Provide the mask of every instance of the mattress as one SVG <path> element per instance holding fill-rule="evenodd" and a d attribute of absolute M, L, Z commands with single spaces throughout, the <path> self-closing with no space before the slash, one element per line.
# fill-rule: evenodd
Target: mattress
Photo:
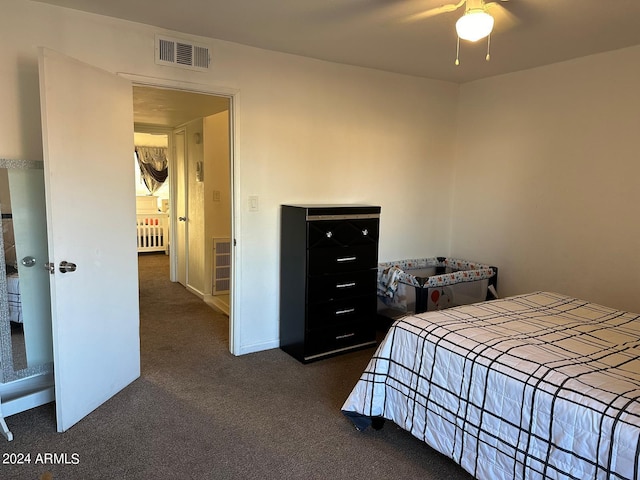
<path fill-rule="evenodd" d="M 401 318 L 394 323 L 341 409 L 359 429 L 364 429 L 377 417 L 390 420 L 458 463 L 478 479 L 639 479 L 640 433 L 640 316 L 554 293 L 534 293 Z"/>

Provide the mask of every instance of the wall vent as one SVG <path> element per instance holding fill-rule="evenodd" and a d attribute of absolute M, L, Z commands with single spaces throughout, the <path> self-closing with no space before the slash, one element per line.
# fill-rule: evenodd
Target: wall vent
<path fill-rule="evenodd" d="M 231 279 L 231 245 L 230 238 L 213 238 L 213 272 L 212 295 L 220 295 L 229 294 Z"/>
<path fill-rule="evenodd" d="M 156 35 L 155 40 L 155 62 L 156 64 L 203 71 L 208 70 L 210 65 L 210 52 L 209 47 L 195 44 L 191 42 L 179 39 Z"/>

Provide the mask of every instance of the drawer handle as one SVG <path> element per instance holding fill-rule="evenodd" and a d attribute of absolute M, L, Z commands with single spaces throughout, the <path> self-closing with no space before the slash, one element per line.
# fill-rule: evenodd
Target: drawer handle
<path fill-rule="evenodd" d="M 356 336 L 355 335 L 355 333 L 351 333 L 347 334 L 341 335 L 334 337 L 337 339 L 335 340 L 340 340 L 352 337 Z"/>
<path fill-rule="evenodd" d="M 336 288 L 340 289 L 341 288 L 348 288 L 356 286 L 356 282 L 350 282 L 348 283 L 338 284 L 337 283 Z"/>
<path fill-rule="evenodd" d="M 349 309 L 340 310 L 336 311 L 335 314 L 336 315 L 342 315 L 351 313 L 355 312 L 355 308 L 347 308 Z"/>
<path fill-rule="evenodd" d="M 345 257 L 337 258 L 336 261 L 340 263 L 341 262 L 345 262 L 354 261 L 358 258 L 355 256 L 351 256 L 353 257 Z"/>

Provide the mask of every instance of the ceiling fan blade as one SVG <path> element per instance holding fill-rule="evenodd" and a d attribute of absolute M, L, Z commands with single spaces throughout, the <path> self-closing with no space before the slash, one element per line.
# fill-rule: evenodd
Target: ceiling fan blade
<path fill-rule="evenodd" d="M 449 4 L 427 10 L 410 15 L 403 20 L 408 22 L 420 20 L 438 15 L 440 14 L 452 12 L 458 9 L 464 4 L 466 0 L 462 0 L 456 4 Z"/>
<path fill-rule="evenodd" d="M 495 23 L 495 29 L 501 31 L 507 30 L 515 27 L 520 24 L 520 19 L 501 4 L 507 1 L 509 0 L 501 0 L 499 1 L 489 2 L 485 4 L 488 12 L 494 17 Z"/>

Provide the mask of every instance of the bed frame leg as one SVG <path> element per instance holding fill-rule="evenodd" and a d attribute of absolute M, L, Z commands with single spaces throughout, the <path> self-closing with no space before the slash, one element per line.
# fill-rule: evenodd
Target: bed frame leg
<path fill-rule="evenodd" d="M 380 430 L 384 427 L 385 419 L 381 417 L 373 417 L 371 427 L 375 430 Z"/>

